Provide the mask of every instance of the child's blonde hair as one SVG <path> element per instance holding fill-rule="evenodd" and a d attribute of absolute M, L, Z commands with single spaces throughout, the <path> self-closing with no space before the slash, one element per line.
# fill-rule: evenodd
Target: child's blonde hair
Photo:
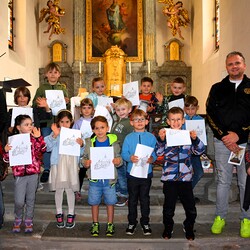
<path fill-rule="evenodd" d="M 114 104 L 115 108 L 116 108 L 120 106 L 125 106 L 129 109 L 132 109 L 132 105 L 131 101 L 130 101 L 125 98 L 120 98 L 122 99 L 118 99 Z"/>

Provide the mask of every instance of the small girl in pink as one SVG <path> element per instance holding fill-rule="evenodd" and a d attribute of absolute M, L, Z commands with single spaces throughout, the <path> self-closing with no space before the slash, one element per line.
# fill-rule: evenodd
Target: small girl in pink
<path fill-rule="evenodd" d="M 25 227 L 25 233 L 29 233 L 33 232 L 33 220 L 34 212 L 35 196 L 38 184 L 38 178 L 40 171 L 42 157 L 42 153 L 46 151 L 46 145 L 42 136 L 39 128 L 34 127 L 31 117 L 27 115 L 18 115 L 15 119 L 15 123 L 13 131 L 13 134 L 22 134 L 29 133 L 30 135 L 31 147 L 32 163 L 28 165 L 21 164 L 12 167 L 13 174 L 15 178 L 15 189 L 14 193 L 15 197 L 15 201 L 14 208 L 15 218 L 12 231 L 15 233 L 19 233 L 23 218 L 24 208 L 25 206 L 25 221 L 24 219 Z M 5 147 L 4 161 L 9 163 L 9 152 L 12 147 L 9 143 Z"/>

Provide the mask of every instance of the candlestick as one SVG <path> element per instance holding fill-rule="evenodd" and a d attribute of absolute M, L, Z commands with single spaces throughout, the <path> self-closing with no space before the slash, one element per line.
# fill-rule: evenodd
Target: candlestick
<path fill-rule="evenodd" d="M 79 72 L 81 75 L 82 71 L 82 66 L 81 68 L 82 64 L 81 66 L 81 60 L 79 63 Z"/>
<path fill-rule="evenodd" d="M 148 63 L 148 73 L 150 76 L 151 71 L 150 66 L 150 61 L 146 62 Z"/>
<path fill-rule="evenodd" d="M 99 61 L 99 71 L 98 71 L 100 75 L 101 73 L 101 61 Z"/>
<path fill-rule="evenodd" d="M 131 74 L 131 62 L 129 62 L 129 74 Z"/>

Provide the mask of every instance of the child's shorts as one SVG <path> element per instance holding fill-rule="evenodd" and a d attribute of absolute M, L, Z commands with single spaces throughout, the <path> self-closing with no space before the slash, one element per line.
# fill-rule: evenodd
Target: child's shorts
<path fill-rule="evenodd" d="M 107 205 L 115 205 L 117 201 L 116 194 L 116 189 L 114 184 L 112 185 L 109 184 L 109 180 L 90 180 L 89 183 L 88 197 L 88 201 L 89 205 L 93 206 L 94 205 L 98 205 L 101 203 L 102 199 L 102 196 L 104 199 L 104 203 Z"/>

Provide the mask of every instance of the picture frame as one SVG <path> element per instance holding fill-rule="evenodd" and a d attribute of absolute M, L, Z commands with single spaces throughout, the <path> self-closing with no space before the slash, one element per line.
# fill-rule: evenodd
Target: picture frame
<path fill-rule="evenodd" d="M 86 0 L 86 62 L 97 62 L 102 60 L 102 57 L 106 50 L 112 46 L 117 45 L 127 54 L 127 61 L 134 62 L 143 62 L 143 7 L 142 0 L 105 0 L 107 1 L 99 0 Z"/>

